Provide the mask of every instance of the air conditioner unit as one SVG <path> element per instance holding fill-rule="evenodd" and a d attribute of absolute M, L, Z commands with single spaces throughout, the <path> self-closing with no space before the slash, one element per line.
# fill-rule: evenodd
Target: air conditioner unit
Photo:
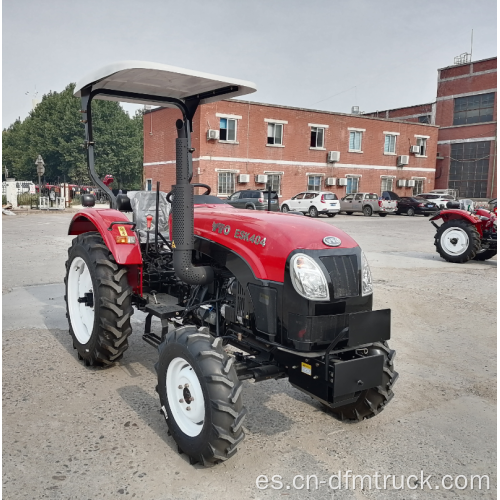
<path fill-rule="evenodd" d="M 352 106 L 351 111 L 352 114 L 360 114 L 359 107 L 360 106 Z"/>
<path fill-rule="evenodd" d="M 401 179 L 397 181 L 397 186 L 400 187 L 406 187 L 406 180 L 402 179 Z"/>
<path fill-rule="evenodd" d="M 339 178 L 338 181 L 338 185 L 341 186 L 346 186 L 347 184 L 347 178 Z"/>
<path fill-rule="evenodd" d="M 408 186 L 406 187 L 414 187 L 415 185 L 415 180 L 408 180 L 406 185 Z"/>
<path fill-rule="evenodd" d="M 216 130 L 209 129 L 207 132 L 207 140 L 218 140 L 219 138 L 219 132 L 220 131 Z"/>
<path fill-rule="evenodd" d="M 238 178 L 238 183 L 246 183 L 250 182 L 250 175 L 248 174 L 240 174 Z"/>
<path fill-rule="evenodd" d="M 410 145 L 410 153 L 420 154 L 421 150 L 420 146 L 416 145 L 412 145 L 411 147 Z"/>
<path fill-rule="evenodd" d="M 335 186 L 336 184 L 337 179 L 335 178 L 327 178 L 325 182 L 325 185 L 328 186 Z"/>
<path fill-rule="evenodd" d="M 331 163 L 338 162 L 340 159 L 340 152 L 338 151 L 329 151 L 328 154 L 327 158 L 329 163 Z"/>
<path fill-rule="evenodd" d="M 409 165 L 409 156 L 407 155 L 402 155 L 397 157 L 397 166 Z"/>
<path fill-rule="evenodd" d="M 265 175 L 261 174 L 262 175 L 256 175 L 255 178 L 255 182 L 258 183 L 264 184 L 267 183 L 268 177 L 269 176 Z"/>

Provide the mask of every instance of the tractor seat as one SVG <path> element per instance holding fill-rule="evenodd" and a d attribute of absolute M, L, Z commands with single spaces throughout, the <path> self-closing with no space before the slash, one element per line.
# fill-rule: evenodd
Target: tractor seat
<path fill-rule="evenodd" d="M 133 214 L 133 220 L 136 224 L 136 229 L 140 237 L 140 242 L 145 242 L 147 233 L 147 221 L 146 217 L 150 215 L 153 217 L 149 239 L 151 243 L 154 238 L 154 229 L 156 222 L 156 192 L 148 191 L 130 191 L 125 195 L 118 195 L 117 202 L 118 210 L 123 211 L 128 211 L 127 201 L 120 198 L 126 196 L 129 201 L 129 205 Z M 171 208 L 171 204 L 166 201 L 166 193 L 160 191 L 159 202 L 159 218 L 158 230 L 167 241 L 169 240 L 169 215 Z"/>

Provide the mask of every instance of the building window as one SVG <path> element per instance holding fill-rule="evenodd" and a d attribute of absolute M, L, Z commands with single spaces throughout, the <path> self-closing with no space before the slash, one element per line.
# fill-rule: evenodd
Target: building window
<path fill-rule="evenodd" d="M 236 174 L 232 172 L 218 172 L 218 195 L 228 195 L 232 194 L 235 190 L 235 180 Z"/>
<path fill-rule="evenodd" d="M 495 93 L 489 93 L 457 98 L 454 101 L 454 116 L 453 125 L 469 124 L 493 121 L 493 110 L 495 95 Z"/>
<path fill-rule="evenodd" d="M 220 118 L 220 131 L 219 140 L 223 141 L 227 141 L 236 142 L 236 135 L 237 121 L 234 119 L 224 118 Z"/>
<path fill-rule="evenodd" d="M 266 174 L 268 177 L 268 183 L 271 187 L 271 191 L 276 191 L 278 195 L 281 195 L 281 174 Z"/>
<path fill-rule="evenodd" d="M 395 154 L 396 152 L 396 135 L 385 135 L 384 152 L 384 153 Z"/>
<path fill-rule="evenodd" d="M 413 196 L 417 196 L 422 193 L 424 192 L 425 184 L 425 178 L 418 178 L 413 180 L 415 180 L 415 185 L 413 188 Z"/>
<path fill-rule="evenodd" d="M 146 179 L 146 191 L 152 191 L 152 179 Z"/>
<path fill-rule="evenodd" d="M 392 177 L 382 177 L 381 180 L 381 193 L 385 191 L 393 191 L 393 186 L 394 178 Z"/>
<path fill-rule="evenodd" d="M 315 191 L 319 192 L 321 189 L 321 180 L 322 176 L 316 175 L 309 175 L 308 178 L 308 185 L 307 187 L 308 191 Z"/>
<path fill-rule="evenodd" d="M 276 145 L 282 145 L 283 129 L 283 124 L 273 123 L 268 123 L 267 144 Z"/>
<path fill-rule="evenodd" d="M 416 143 L 417 141 L 417 146 L 421 147 L 420 148 L 420 153 L 417 153 L 421 156 L 425 156 L 426 154 L 427 142 L 427 138 L 418 137 Z"/>
<path fill-rule="evenodd" d="M 358 131 L 350 131 L 349 144 L 349 151 L 361 151 L 362 137 L 362 132 Z"/>
<path fill-rule="evenodd" d="M 418 117 L 418 122 L 421 123 L 426 124 L 430 124 L 431 122 L 431 115 L 423 115 Z"/>
<path fill-rule="evenodd" d="M 489 169 L 490 153 L 491 144 L 489 140 L 483 142 L 457 143 L 451 145 L 449 183 L 449 188 L 458 190 L 460 198 L 487 198 L 487 185 Z"/>
<path fill-rule="evenodd" d="M 316 127 L 311 127 L 311 136 L 310 147 L 313 148 L 324 148 L 324 128 Z"/>
<path fill-rule="evenodd" d="M 359 177 L 347 177 L 346 194 L 357 193 L 359 188 Z"/>

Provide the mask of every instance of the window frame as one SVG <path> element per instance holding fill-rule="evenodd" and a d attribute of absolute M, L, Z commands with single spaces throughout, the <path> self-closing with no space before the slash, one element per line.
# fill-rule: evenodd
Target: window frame
<path fill-rule="evenodd" d="M 349 130 L 349 143 L 348 152 L 361 153 L 363 153 L 362 147 L 363 135 L 364 131 L 360 130 Z M 354 137 L 356 137 L 356 134 L 359 134 L 359 149 L 355 149 L 351 148 L 351 134 L 354 134 Z M 356 146 L 356 139 L 354 139 L 353 145 Z"/>
<path fill-rule="evenodd" d="M 493 121 L 495 105 L 496 92 L 486 92 L 486 93 L 467 95 L 469 96 L 458 97 L 454 98 L 453 126 L 468 125 L 472 125 L 480 123 L 485 123 Z M 492 95 L 492 101 L 488 102 L 483 105 L 483 98 L 491 98 Z M 476 115 L 478 120 L 467 120 L 468 116 L 468 112 L 470 113 L 469 118 L 473 119 Z M 487 110 L 491 110 L 491 114 L 481 113 L 481 111 L 485 111 Z M 490 119 L 480 120 L 481 116 L 491 117 Z M 459 114 L 464 114 L 463 121 L 459 119 Z M 477 97 L 477 105 L 473 102 Z M 470 100 L 473 103 L 469 104 Z"/>
<path fill-rule="evenodd" d="M 412 180 L 415 180 L 415 185 L 412 189 L 412 196 L 418 196 L 423 193 L 425 193 L 425 186 L 427 178 L 423 177 L 412 177 Z M 419 185 L 421 186 L 421 191 L 417 193 Z"/>
<path fill-rule="evenodd" d="M 219 119 L 219 142 L 226 143 L 237 143 L 237 130 L 238 126 L 237 121 L 239 121 L 235 118 L 228 117 L 224 116 L 220 116 Z M 229 121 L 235 122 L 234 123 L 234 139 L 229 139 L 227 138 L 228 134 L 229 129 L 230 131 L 229 125 Z M 221 135 L 222 130 L 226 131 L 226 139 L 221 139 Z M 222 127 L 222 120 L 226 120 L 226 128 L 224 129 Z"/>
<path fill-rule="evenodd" d="M 325 150 L 325 134 L 326 128 L 322 126 L 311 125 L 310 128 L 310 149 L 317 150 Z M 318 145 L 318 132 L 319 130 L 323 131 L 321 133 L 322 141 L 321 145 Z M 313 133 L 315 133 L 316 134 L 315 139 L 316 145 L 313 146 Z"/>
<path fill-rule="evenodd" d="M 417 136 L 416 135 L 417 146 L 421 146 L 420 147 L 421 152 L 419 154 L 415 154 L 416 157 L 427 157 L 426 152 L 427 154 L 427 144 L 429 137 Z M 420 142 L 421 144 L 418 143 Z"/>
<path fill-rule="evenodd" d="M 397 153 L 397 134 L 385 133 L 384 140 L 384 155 L 396 155 Z M 393 138 L 393 150 L 386 150 L 386 146 L 388 145 L 388 141 L 386 140 L 389 138 Z M 389 141 L 389 146 L 390 144 L 390 139 Z"/>
<path fill-rule="evenodd" d="M 322 180 L 323 176 L 318 174 L 307 174 L 307 191 L 316 192 L 321 192 L 321 190 Z M 310 181 L 311 178 L 316 178 L 319 180 L 319 184 L 316 186 L 315 184 L 311 184 Z M 319 189 L 314 189 L 317 187 Z"/>
<path fill-rule="evenodd" d="M 360 176 L 346 176 L 347 181 L 346 188 L 346 194 L 352 194 L 354 195 L 359 192 L 359 188 Z M 354 179 L 356 185 L 354 190 L 352 190 L 352 186 Z M 347 190 L 349 189 L 349 181 L 351 181 L 351 190 Z"/>
<path fill-rule="evenodd" d="M 146 178 L 145 181 L 145 191 L 150 192 L 152 192 L 152 184 L 153 186 L 152 178 Z M 149 190 L 148 188 L 149 185 Z"/>
<path fill-rule="evenodd" d="M 270 122 L 266 122 L 267 128 L 267 146 L 276 147 L 284 147 L 283 141 L 284 137 L 284 123 L 275 122 L 269 121 Z M 276 143 L 276 128 L 277 126 L 281 127 L 281 138 L 280 136 L 281 141 L 280 143 Z M 270 143 L 269 140 L 272 137 L 269 135 L 269 131 L 270 127 L 273 127 L 273 136 L 272 138 L 274 142 Z"/>
<path fill-rule="evenodd" d="M 217 196 L 230 196 L 236 192 L 236 177 L 237 173 L 232 171 L 218 171 L 217 174 Z M 222 192 L 221 189 L 221 175 L 227 175 L 231 178 L 232 176 L 232 182 L 233 190 L 230 192 Z M 226 184 L 228 184 L 227 182 L 226 180 Z M 225 190 L 228 191 L 230 190 Z"/>
<path fill-rule="evenodd" d="M 394 192 L 394 182 L 396 178 L 395 176 L 381 176 L 381 194 L 385 191 L 390 191 Z M 390 181 L 390 188 L 387 187 L 387 183 L 385 189 L 384 186 L 384 182 L 388 183 L 386 182 Z"/>
<path fill-rule="evenodd" d="M 283 173 L 279 172 L 264 172 L 264 174 L 268 176 L 268 184 L 269 182 L 270 177 L 278 177 L 278 189 L 275 189 L 273 183 L 271 183 L 271 191 L 276 191 L 279 198 L 281 195 L 281 190 Z"/>

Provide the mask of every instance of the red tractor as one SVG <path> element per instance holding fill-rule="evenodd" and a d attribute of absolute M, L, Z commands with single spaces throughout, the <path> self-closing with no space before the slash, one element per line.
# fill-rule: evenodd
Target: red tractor
<path fill-rule="evenodd" d="M 436 228 L 435 241 L 436 250 L 442 258 L 449 262 L 463 263 L 473 260 L 483 261 L 493 258 L 497 253 L 497 220 L 496 209 L 492 212 L 481 207 L 472 211 L 460 209 L 460 202 L 455 201 L 447 203 L 447 209 L 440 211 L 429 219 Z M 444 222 L 440 225 L 433 222 L 440 219 Z"/>
<path fill-rule="evenodd" d="M 111 65 L 89 75 L 76 85 L 76 95 L 81 97 L 89 173 L 95 184 L 109 196 L 111 209 L 86 208 L 74 216 L 68 232 L 75 237 L 68 252 L 65 283 L 69 331 L 78 356 L 86 366 L 108 366 L 120 360 L 127 348 L 134 308 L 146 313 L 144 340 L 158 349 L 157 388 L 160 409 L 180 452 L 187 454 L 191 463 L 216 464 L 231 457 L 244 437 L 245 408 L 242 401 L 243 379 L 259 381 L 287 377 L 292 385 L 310 395 L 341 421 L 358 422 L 377 415 L 393 397 L 392 389 L 398 375 L 394 368 L 395 351 L 388 347 L 391 317 L 389 309 L 372 311 L 373 291 L 371 272 L 364 253 L 351 237 L 332 226 L 291 214 L 239 210 L 210 195 L 209 186 L 191 183 L 193 173 L 191 137 L 192 120 L 198 105 L 254 92 L 255 84 L 153 63 L 124 62 Z M 175 124 L 177 130 L 176 149 L 176 182 L 169 194 L 162 193 L 158 182 L 156 192 L 140 191 L 117 196 L 95 175 L 91 101 L 96 98 L 178 108 L 183 116 Z M 162 323 L 160 336 L 151 331 L 154 316 Z M 204 194 L 194 195 L 193 187 L 203 187 Z M 123 212 L 132 212 L 131 221 Z"/>

